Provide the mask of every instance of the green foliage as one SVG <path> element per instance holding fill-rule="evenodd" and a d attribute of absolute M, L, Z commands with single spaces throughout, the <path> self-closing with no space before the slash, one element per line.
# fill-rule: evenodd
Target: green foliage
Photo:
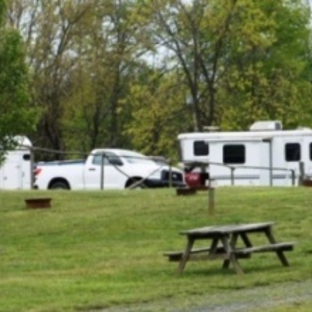
<path fill-rule="evenodd" d="M 6 29 L 2 20 L 0 31 L 0 88 L 1 92 L 0 97 L 0 130 L 1 160 L 5 151 L 13 147 L 16 143 L 13 138 L 15 135 L 24 135 L 35 127 L 35 121 L 36 115 L 34 110 L 30 108 L 30 93 L 28 77 L 28 69 L 25 60 L 25 55 L 24 46 L 21 38 L 17 31 L 10 29 Z M 0 14 L 4 7 L 4 2 L 0 0 Z"/>
<path fill-rule="evenodd" d="M 143 54 L 142 45 L 138 38 L 141 34 L 136 22 L 136 5 L 134 1 L 124 1 L 109 1 L 103 5 L 99 3 L 90 9 L 83 20 L 83 29 L 80 24 L 76 27 L 79 35 L 73 38 L 79 55 L 75 69 L 69 75 L 72 86 L 62 104 L 64 111 L 62 122 L 66 147 L 73 149 L 82 148 L 86 151 L 96 147 L 103 146 L 127 147 L 128 142 L 127 137 L 123 135 L 123 131 L 129 120 L 129 112 L 127 107 L 124 103 L 133 77 L 140 68 L 141 64 L 136 58 L 136 54 Z M 78 137 L 77 132 L 82 134 Z"/>
<path fill-rule="evenodd" d="M 312 125 L 311 83 L 312 79 L 311 27 L 309 11 L 304 1 L 239 0 L 198 0 L 194 1 L 174 0 L 122 0 L 118 1 L 72 0 L 63 1 L 29 0 L 10 0 L 8 16 L 11 25 L 19 28 L 27 45 L 27 57 L 31 70 L 32 105 L 40 106 L 42 115 L 32 139 L 40 146 L 63 150 L 82 150 L 87 153 L 91 148 L 103 146 L 114 146 L 137 149 L 149 154 L 161 154 L 175 158 L 177 150 L 175 143 L 177 132 L 202 130 L 204 126 L 217 125 L 224 129 L 245 129 L 257 119 L 280 119 L 286 128 Z M 4 7 L 4 2 L 0 1 L 0 10 Z"/>
<path fill-rule="evenodd" d="M 190 310 L 201 305 L 206 309 L 239 303 L 262 302 L 265 296 L 267 304 L 276 302 L 276 296 L 282 301 L 294 296 L 299 301 L 310 300 L 310 296 L 300 297 L 299 290 L 302 286 L 308 295 L 311 288 L 311 263 L 310 254 L 312 249 L 311 230 L 312 213 L 310 204 L 312 195 L 310 188 L 258 188 L 235 187 L 231 188 L 218 188 L 215 193 L 216 204 L 214 216 L 208 216 L 207 196 L 205 192 L 185 198 L 176 195 L 174 190 L 79 192 L 1 192 L 0 201 L 0 240 L 1 258 L 0 265 L 1 275 L 0 292 L 1 310 L 6 312 L 25 311 L 88 311 L 106 309 L 114 311 L 155 311 Z M 297 241 L 294 251 L 287 254 L 290 266 L 285 269 L 274 254 L 254 254 L 251 259 L 240 261 L 246 273 L 243 277 L 235 274 L 232 268 L 227 271 L 222 270 L 222 260 L 195 262 L 189 262 L 182 277 L 176 274 L 177 262 L 171 263 L 162 255 L 166 251 L 185 248 L 186 239 L 178 232 L 192 228 L 210 225 L 257 222 L 275 221 L 274 234 L 279 241 Z M 24 198 L 52 197 L 52 209 L 25 209 Z M 256 242 L 262 238 L 255 235 Z M 255 305 L 249 309 L 254 311 Z"/>
<path fill-rule="evenodd" d="M 0 0 L 0 26 L 4 26 L 3 25 L 5 22 L 5 17 L 7 6 L 6 0 Z"/>
<path fill-rule="evenodd" d="M 176 160 L 178 159 L 175 137 L 181 132 L 188 130 L 187 109 L 184 102 L 185 100 L 180 92 L 180 86 L 175 81 L 176 77 L 163 77 L 160 71 L 155 70 L 154 73 L 149 72 L 148 76 L 145 76 L 147 80 L 132 85 L 127 102 L 131 102 L 132 119 L 126 129 L 126 134 L 132 138 L 132 146 L 136 149 L 148 155 L 159 155 Z"/>
<path fill-rule="evenodd" d="M 310 95 L 312 90 L 310 82 L 306 75 L 309 64 L 308 56 L 310 47 L 310 38 L 309 17 L 304 7 L 300 5 L 300 0 L 289 4 L 282 2 L 273 2 L 267 1 L 255 2 L 247 0 L 237 7 L 234 15 L 232 33 L 229 43 L 231 48 L 228 52 L 230 53 L 227 65 L 227 74 L 222 81 L 222 86 L 218 91 L 219 100 L 223 103 L 220 107 L 219 116 L 223 128 L 238 129 L 243 129 L 249 126 L 254 120 L 281 119 L 286 127 L 295 127 L 303 123 L 310 124 L 309 116 L 305 113 L 312 104 Z"/>

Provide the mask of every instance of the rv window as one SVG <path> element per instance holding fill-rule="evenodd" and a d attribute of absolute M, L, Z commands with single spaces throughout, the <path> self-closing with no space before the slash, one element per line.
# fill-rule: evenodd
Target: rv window
<path fill-rule="evenodd" d="M 28 161 L 30 160 L 30 154 L 24 154 L 23 156 L 23 160 Z"/>
<path fill-rule="evenodd" d="M 223 148 L 223 163 L 228 164 L 244 164 L 245 162 L 245 146 L 243 145 L 224 145 Z"/>
<path fill-rule="evenodd" d="M 300 161 L 301 159 L 301 148 L 299 143 L 288 143 L 286 144 L 285 145 L 285 157 L 286 161 L 290 161 L 288 162 L 295 161 Z"/>
<path fill-rule="evenodd" d="M 195 141 L 193 147 L 193 151 L 195 156 L 207 156 L 209 153 L 209 146 L 207 142 L 203 141 Z"/>

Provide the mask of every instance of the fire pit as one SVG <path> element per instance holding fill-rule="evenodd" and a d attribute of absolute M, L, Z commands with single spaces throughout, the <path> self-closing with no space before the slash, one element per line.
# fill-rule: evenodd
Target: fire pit
<path fill-rule="evenodd" d="M 312 180 L 308 179 L 304 179 L 302 182 L 302 185 L 305 186 L 312 187 Z"/>
<path fill-rule="evenodd" d="M 196 194 L 196 189 L 194 188 L 188 188 L 184 187 L 186 188 L 178 188 L 176 189 L 176 193 L 178 196 L 182 196 L 180 195 L 185 196 L 192 195 Z"/>
<path fill-rule="evenodd" d="M 29 199 L 25 199 L 26 207 L 26 208 L 37 209 L 46 208 L 50 208 L 51 206 L 51 198 L 31 198 Z"/>

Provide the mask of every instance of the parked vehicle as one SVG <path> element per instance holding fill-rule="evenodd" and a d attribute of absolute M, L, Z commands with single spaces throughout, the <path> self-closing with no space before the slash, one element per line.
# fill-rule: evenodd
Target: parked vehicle
<path fill-rule="evenodd" d="M 194 167 L 185 167 L 185 182 L 188 187 L 193 188 L 204 187 L 208 186 L 209 182 L 209 173 L 198 168 Z"/>
<path fill-rule="evenodd" d="M 166 187 L 170 184 L 175 187 L 184 185 L 184 178 L 183 171 L 177 168 L 171 168 L 166 165 L 161 165 L 150 159 L 146 156 L 136 152 L 122 149 L 95 149 L 89 155 L 85 161 L 67 161 L 44 163 L 38 163 L 36 167 L 36 187 L 39 189 L 60 189 L 83 190 L 114 189 L 122 189 L 132 187 Z M 143 180 L 143 183 L 138 182 Z"/>
<path fill-rule="evenodd" d="M 151 155 L 153 156 L 148 156 L 148 158 L 161 165 L 166 165 L 168 164 L 168 160 L 162 156 L 155 156 Z"/>
<path fill-rule="evenodd" d="M 31 189 L 31 181 L 32 169 L 30 153 L 30 148 L 32 145 L 30 141 L 27 137 L 19 136 L 16 139 L 18 144 L 16 149 L 7 152 L 5 156 L 5 160 L 0 168 L 0 189 L 11 190 L 27 189 Z"/>
<path fill-rule="evenodd" d="M 300 175 L 299 162 L 304 164 L 305 172 L 306 176 L 312 176 L 312 130 L 309 128 L 300 128 L 293 130 L 283 130 L 281 121 L 260 121 L 255 123 L 251 126 L 249 131 L 233 132 L 201 132 L 180 134 L 178 137 L 180 147 L 181 161 L 186 166 L 185 180 L 189 185 L 192 180 L 193 186 L 197 183 L 202 184 L 205 173 L 201 172 L 198 168 L 190 171 L 188 165 L 197 162 L 208 163 L 206 177 L 215 180 L 218 185 L 230 185 L 234 183 L 236 185 L 266 185 L 289 186 L 294 183 L 297 184 Z"/>

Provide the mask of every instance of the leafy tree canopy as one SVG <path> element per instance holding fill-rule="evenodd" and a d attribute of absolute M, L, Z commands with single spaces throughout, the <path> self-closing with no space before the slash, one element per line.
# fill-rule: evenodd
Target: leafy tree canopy
<path fill-rule="evenodd" d="M 1 147 L 0 156 L 0 162 L 3 161 L 3 157 L 6 150 L 13 148 L 16 143 L 13 138 L 18 135 L 24 135 L 32 129 L 35 124 L 36 114 L 34 110 L 29 108 L 30 100 L 30 90 L 28 80 L 28 69 L 26 65 L 24 49 L 20 35 L 16 30 L 6 27 L 5 13 L 6 11 L 6 1 L 0 0 L 0 91 L 0 143 Z"/>

